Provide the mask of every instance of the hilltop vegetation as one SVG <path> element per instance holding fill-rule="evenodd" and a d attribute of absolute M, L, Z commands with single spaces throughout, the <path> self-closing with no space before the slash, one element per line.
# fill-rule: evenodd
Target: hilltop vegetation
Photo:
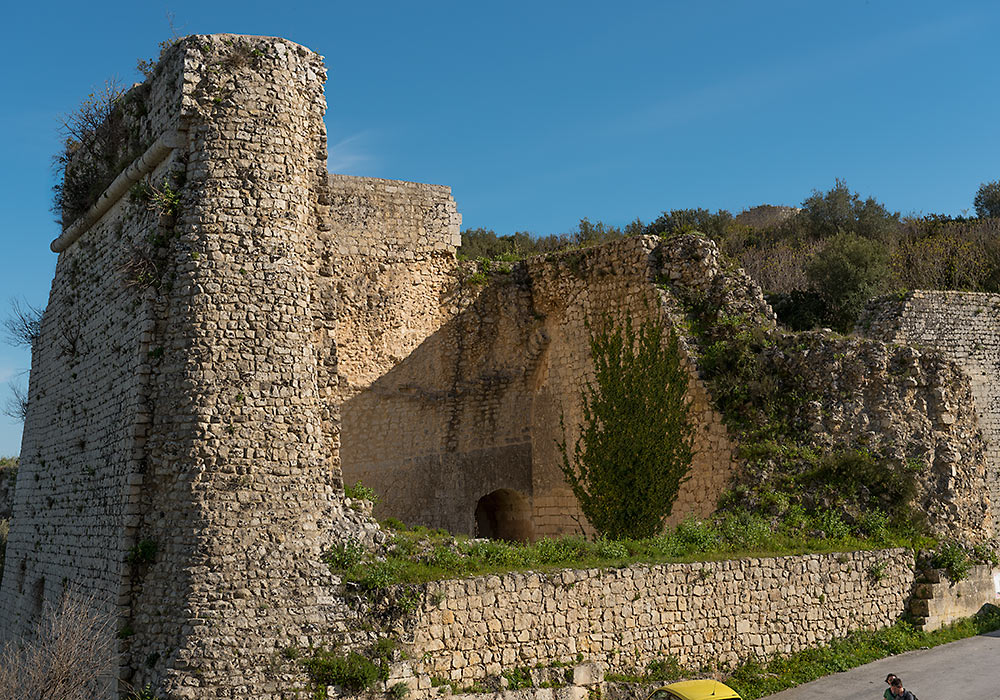
<path fill-rule="evenodd" d="M 741 267 L 760 284 L 780 319 L 794 331 L 827 326 L 842 331 L 850 330 L 866 300 L 879 295 L 917 289 L 1000 293 L 1000 181 L 982 184 L 975 196 L 976 217 L 940 215 L 900 216 L 869 195 L 863 198 L 839 178 L 827 192 L 815 190 L 796 208 L 762 205 L 735 215 L 725 210 L 677 209 L 666 212 L 649 224 L 637 219 L 623 228 L 582 219 L 574 232 L 536 237 L 522 231 L 503 236 L 484 228 L 463 231 L 460 257 L 511 260 L 573 247 L 585 247 L 623 236 L 642 234 L 667 236 L 697 231 L 713 239 L 731 262 Z"/>

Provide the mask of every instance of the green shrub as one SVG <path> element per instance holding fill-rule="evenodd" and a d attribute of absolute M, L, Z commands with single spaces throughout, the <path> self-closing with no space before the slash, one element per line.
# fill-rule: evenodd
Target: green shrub
<path fill-rule="evenodd" d="M 971 554 L 973 559 L 978 563 L 983 564 L 987 564 L 994 568 L 1000 567 L 1000 560 L 995 549 L 988 545 L 983 544 L 973 545 Z"/>
<path fill-rule="evenodd" d="M 891 213 L 880 203 L 872 197 L 862 200 L 857 193 L 851 192 L 845 181 L 837 179 L 834 186 L 825 193 L 816 190 L 802 202 L 801 220 L 805 222 L 808 235 L 817 238 L 833 236 L 845 233 L 852 233 L 867 239 L 884 240 L 899 226 L 899 213 Z"/>
<path fill-rule="evenodd" d="M 349 652 L 346 656 L 320 648 L 313 651 L 311 656 L 300 661 L 313 684 L 320 687 L 331 686 L 339 686 L 356 694 L 373 687 L 379 680 L 386 680 L 388 673 L 364 656 L 356 652 Z"/>
<path fill-rule="evenodd" d="M 966 578 L 974 563 L 968 553 L 961 545 L 954 541 L 947 541 L 940 544 L 929 560 L 929 565 L 936 569 L 943 569 L 950 581 L 956 582 Z"/>
<path fill-rule="evenodd" d="M 459 572 L 463 567 L 463 563 L 461 555 L 452 548 L 446 545 L 442 545 L 435 548 L 431 555 L 431 563 L 435 566 L 450 572 Z"/>
<path fill-rule="evenodd" d="M 368 566 L 359 582 L 362 588 L 372 591 L 384 589 L 399 581 L 401 566 L 399 562 L 391 560 L 373 562 Z"/>
<path fill-rule="evenodd" d="M 520 548 L 503 541 L 490 541 L 476 542 L 470 549 L 469 555 L 491 566 L 506 567 L 517 566 L 526 563 L 526 559 L 523 548 Z"/>
<path fill-rule="evenodd" d="M 1000 180 L 982 183 L 977 191 L 974 201 L 974 206 L 978 217 L 982 218 L 991 217 L 1000 217 Z"/>
<path fill-rule="evenodd" d="M 733 222 L 732 214 L 725 210 L 719 210 L 715 213 L 703 208 L 693 209 L 675 209 L 664 213 L 645 228 L 644 233 L 650 235 L 668 236 L 694 232 L 699 232 L 717 241 L 723 240 L 726 236 L 727 229 Z"/>
<path fill-rule="evenodd" d="M 601 330 L 590 329 L 590 353 L 594 364 L 595 384 L 587 383 L 582 392 L 583 423 L 571 454 L 565 439 L 558 444 L 562 459 L 562 470 L 587 519 L 601 535 L 615 539 L 651 537 L 661 530 L 681 486 L 688 476 L 692 454 L 692 429 L 685 400 L 689 377 L 681 362 L 677 336 L 656 319 L 642 322 L 636 330 L 628 314 L 620 326 L 605 316 Z"/>
<path fill-rule="evenodd" d="M 710 522 L 697 520 L 689 516 L 679 523 L 675 530 L 674 537 L 677 543 L 678 554 L 682 556 L 705 553 L 712 551 L 719 547 L 721 543 L 721 538 L 717 530 Z"/>
<path fill-rule="evenodd" d="M 672 655 L 650 661 L 646 667 L 646 680 L 657 682 L 668 682 L 676 680 L 682 677 L 684 670 L 676 657 Z"/>
<path fill-rule="evenodd" d="M 789 329 L 793 331 L 806 331 L 828 325 L 832 322 L 829 316 L 829 308 L 818 292 L 810 290 L 794 290 L 784 293 L 771 293 L 766 295 L 766 299 L 780 322 Z"/>
<path fill-rule="evenodd" d="M 720 514 L 717 519 L 717 528 L 721 538 L 725 543 L 728 549 L 741 552 L 773 548 L 774 529 L 770 520 L 756 513 L 752 513 L 742 510 Z"/>
<path fill-rule="evenodd" d="M 853 233 L 839 233 L 828 240 L 823 247 L 806 266 L 806 274 L 814 290 L 828 307 L 828 318 L 835 329 L 843 331 L 850 331 L 868 300 L 886 291 L 890 272 L 888 252 L 883 243 L 867 239 Z"/>
<path fill-rule="evenodd" d="M 889 517 L 882 510 L 874 509 L 863 513 L 858 521 L 859 534 L 878 544 L 884 544 L 888 542 L 890 537 Z"/>
<path fill-rule="evenodd" d="M 850 527 L 845 523 L 840 515 L 837 511 L 829 510 L 824 510 L 819 512 L 817 516 L 814 520 L 815 525 L 821 533 L 822 538 L 833 540 L 841 540 L 850 536 Z"/>
<path fill-rule="evenodd" d="M 341 570 L 347 570 L 360 563 L 363 559 L 366 553 L 364 546 L 360 542 L 354 541 L 346 541 L 334 544 L 327 553 L 326 558 L 327 562 L 332 569 Z"/>
<path fill-rule="evenodd" d="M 508 681 L 507 690 L 515 690 L 533 687 L 533 682 L 530 671 L 527 667 L 514 667 L 516 668 L 506 670 L 500 675 Z"/>
<path fill-rule="evenodd" d="M 373 505 L 377 505 L 379 501 L 379 495 L 372 489 L 363 485 L 359 479 L 353 486 L 345 486 L 345 497 L 355 500 L 365 500 L 370 501 Z"/>
<path fill-rule="evenodd" d="M 133 565 L 148 564 L 153 562 L 156 556 L 158 547 L 155 541 L 148 539 L 143 539 L 131 548 L 127 556 L 127 561 Z"/>
<path fill-rule="evenodd" d="M 596 545 L 597 555 L 604 559 L 626 559 L 629 555 L 629 551 L 625 544 L 621 541 L 609 540 L 601 538 L 597 540 Z"/>
<path fill-rule="evenodd" d="M 534 552 L 534 557 L 539 563 L 548 564 L 558 564 L 580 558 L 588 549 L 588 543 L 580 537 L 567 536 L 556 539 L 543 538 L 535 542 L 532 548 Z"/>
<path fill-rule="evenodd" d="M 863 501 L 859 504 L 864 508 L 876 508 L 888 513 L 898 509 L 899 505 L 909 503 L 916 495 L 916 478 L 913 470 L 904 465 L 881 459 L 864 449 L 841 449 L 826 454 L 813 462 L 813 466 L 795 478 L 800 486 L 823 490 L 825 495 L 834 502 Z"/>

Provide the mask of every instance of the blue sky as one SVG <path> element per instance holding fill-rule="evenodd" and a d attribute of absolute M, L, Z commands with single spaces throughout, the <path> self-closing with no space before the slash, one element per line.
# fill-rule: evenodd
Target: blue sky
<path fill-rule="evenodd" d="M 179 34 L 223 32 L 285 36 L 325 55 L 329 70 L 327 118 L 331 171 L 451 185 L 466 226 L 545 234 L 569 231 L 582 216 L 618 225 L 680 207 L 726 208 L 734 212 L 762 203 L 794 205 L 839 177 L 863 195 L 873 195 L 894 211 L 959 214 L 970 209 L 979 183 L 1000 178 L 999 4 L 988 2 L 852 1 L 830 2 L 606 2 L 450 2 L 249 2 L 140 2 L 14 3 L 4 11 L 8 32 L 0 46 L 0 76 L 3 86 L 0 198 L 3 208 L 0 305 L 13 298 L 44 306 L 56 260 L 47 245 L 58 232 L 49 208 L 59 118 L 108 77 L 137 81 L 136 59 L 154 56 L 173 26 Z M 5 346 L 0 347 L 0 391 L 11 381 L 27 383 L 28 353 Z M 20 425 L 0 417 L 0 455 L 19 452 Z"/>

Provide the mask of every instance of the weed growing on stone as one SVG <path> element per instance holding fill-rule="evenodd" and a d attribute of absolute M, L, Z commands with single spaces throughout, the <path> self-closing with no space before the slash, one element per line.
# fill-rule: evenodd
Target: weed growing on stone
<path fill-rule="evenodd" d="M 318 697 L 325 697 L 325 687 L 330 686 L 338 686 L 353 693 L 358 693 L 372 689 L 377 683 L 386 681 L 389 676 L 389 664 L 394 659 L 398 644 L 395 639 L 381 638 L 362 654 L 356 651 L 350 651 L 345 654 L 323 648 L 313 649 L 309 656 L 299 659 L 299 663 L 303 666 Z"/>
<path fill-rule="evenodd" d="M 313 651 L 312 655 L 300 661 L 314 686 L 338 686 L 355 693 L 361 692 L 371 687 L 380 679 L 381 671 L 371 660 L 356 652 L 342 654 L 320 648 Z"/>
<path fill-rule="evenodd" d="M 996 552 L 984 545 L 980 545 L 970 548 L 966 548 L 956 541 L 946 541 L 939 544 L 926 560 L 926 566 L 935 569 L 942 569 L 952 583 L 965 579 L 973 566 L 979 564 L 988 564 L 993 567 L 998 566 L 998 558 Z"/>
<path fill-rule="evenodd" d="M 516 690 L 525 688 L 529 688 L 534 686 L 530 671 L 527 667 L 516 667 L 502 672 L 502 678 L 506 679 L 507 683 L 507 690 Z"/>
<path fill-rule="evenodd" d="M 647 684 L 654 683 L 666 683 L 678 680 L 685 677 L 695 675 L 691 670 L 683 667 L 675 656 L 669 655 L 664 657 L 650 661 L 643 670 L 637 670 L 632 673 L 610 673 L 605 676 L 606 680 L 612 682 L 637 683 Z"/>
<path fill-rule="evenodd" d="M 882 561 L 871 564 L 867 572 L 871 581 L 876 582 L 882 581 L 885 577 L 887 573 L 887 562 Z"/>
<path fill-rule="evenodd" d="M 158 700 L 151 684 L 147 684 L 143 688 L 131 691 L 127 697 L 127 700 Z"/>
<path fill-rule="evenodd" d="M 390 686 L 387 692 L 388 696 L 394 700 L 404 700 L 409 694 L 409 688 L 405 683 L 399 682 Z"/>
<path fill-rule="evenodd" d="M 155 541 L 148 539 L 144 539 L 132 547 L 129 551 L 127 559 L 130 564 L 135 565 L 147 564 L 152 563 L 155 559 L 157 551 L 157 545 Z"/>
<path fill-rule="evenodd" d="M 360 563 L 364 557 L 365 549 L 361 543 L 354 541 L 348 541 L 334 544 L 327 554 L 327 559 L 331 567 L 335 569 L 348 569 Z"/>
<path fill-rule="evenodd" d="M 372 489 L 363 485 L 360 480 L 353 485 L 345 487 L 345 496 L 353 500 L 369 500 L 373 505 L 377 505 L 379 498 L 378 494 Z"/>

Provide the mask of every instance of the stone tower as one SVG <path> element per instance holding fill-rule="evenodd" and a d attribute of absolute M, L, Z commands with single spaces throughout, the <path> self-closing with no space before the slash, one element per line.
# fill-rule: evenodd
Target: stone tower
<path fill-rule="evenodd" d="M 336 436 L 319 400 L 314 320 L 319 210 L 327 189 L 322 57 L 283 39 L 217 35 L 188 37 L 165 51 L 151 78 L 121 99 L 111 116 L 125 126 L 111 133 L 117 165 L 79 148 L 70 161 L 75 177 L 112 180 L 51 246 L 60 257 L 33 358 L 20 473 L 0 599 L 0 630 L 26 634 L 44 610 L 67 594 L 91 597 L 123 637 L 116 658 L 108 659 L 108 673 L 140 688 L 149 681 L 179 697 L 209 697 L 198 687 L 213 687 L 212 697 L 277 697 L 274 684 L 260 674 L 278 644 L 319 642 L 341 616 L 323 587 L 330 577 L 319 556 L 339 520 L 342 498 Z"/>

